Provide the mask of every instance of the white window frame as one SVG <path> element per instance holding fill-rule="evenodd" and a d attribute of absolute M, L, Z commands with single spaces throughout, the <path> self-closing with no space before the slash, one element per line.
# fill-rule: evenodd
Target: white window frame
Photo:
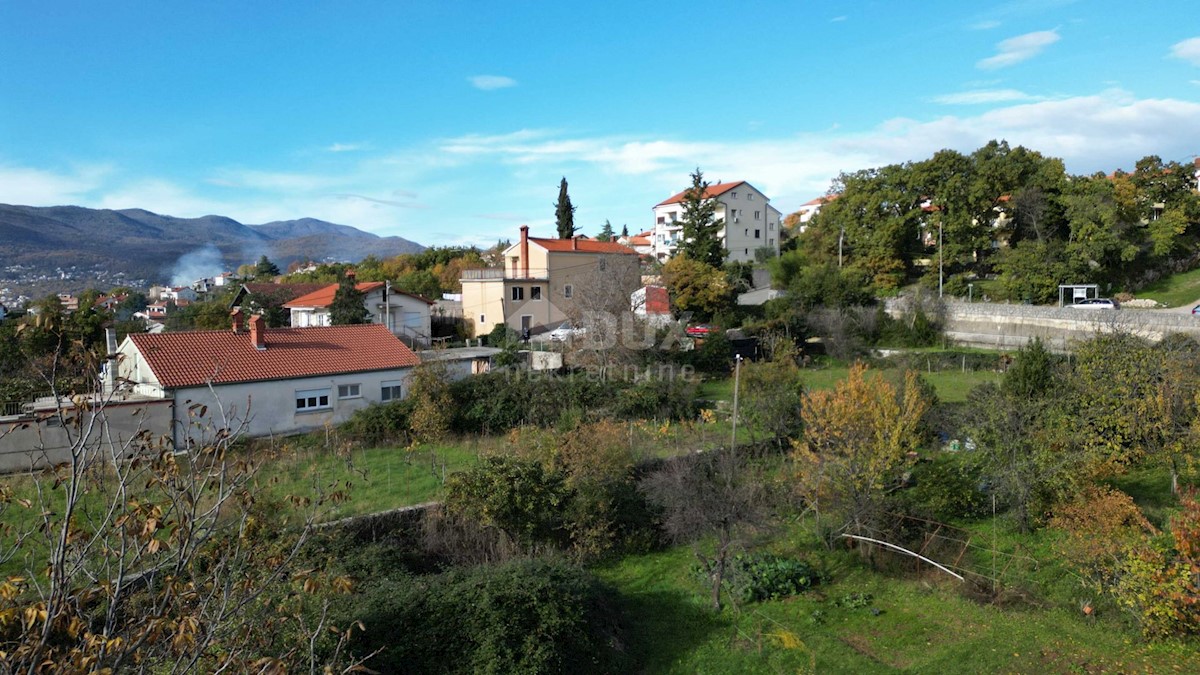
<path fill-rule="evenodd" d="M 348 384 L 339 384 L 337 390 L 337 400 L 361 398 L 361 383 L 350 383 Z"/>
<path fill-rule="evenodd" d="M 295 391 L 294 399 L 296 404 L 295 413 L 304 413 L 332 409 L 331 396 L 331 389 L 327 387 L 321 388 Z"/>
<path fill-rule="evenodd" d="M 403 381 L 399 380 L 389 380 L 380 382 L 380 400 L 383 402 L 397 401 L 404 399 L 404 392 Z"/>

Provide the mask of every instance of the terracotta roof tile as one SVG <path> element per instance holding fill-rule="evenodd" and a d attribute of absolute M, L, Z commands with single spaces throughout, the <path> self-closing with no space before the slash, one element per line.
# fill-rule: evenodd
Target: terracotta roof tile
<path fill-rule="evenodd" d="M 738 182 L 721 183 L 708 186 L 705 193 L 705 198 L 714 198 L 736 187 L 745 183 L 745 181 L 736 181 Z M 684 201 L 687 190 L 685 190 L 660 203 L 655 206 L 660 206 Z"/>
<path fill-rule="evenodd" d="M 323 285 L 320 289 L 295 298 L 282 306 L 286 308 L 301 307 L 329 307 L 332 303 L 337 291 L 339 284 Z M 356 289 L 362 292 L 367 293 L 385 286 L 385 282 L 362 282 L 356 284 Z M 408 296 L 432 305 L 434 302 L 426 298 L 413 294 L 408 293 L 392 288 L 390 293 Z"/>
<path fill-rule="evenodd" d="M 529 241 L 553 252 L 609 253 L 638 255 L 635 250 L 615 242 L 603 242 L 592 240 L 579 239 L 574 242 L 570 239 L 553 239 L 529 237 Z"/>
<path fill-rule="evenodd" d="M 249 294 L 259 294 L 282 298 L 288 301 L 325 288 L 329 284 L 323 283 L 246 283 L 242 285 Z"/>
<path fill-rule="evenodd" d="M 247 331 L 235 333 L 231 330 L 141 334 L 131 334 L 127 337 L 139 351 L 162 386 L 168 389 L 192 386 L 275 380 L 405 368 L 417 365 L 420 359 L 381 324 L 345 326 L 264 329 L 265 350 L 256 349 Z"/>

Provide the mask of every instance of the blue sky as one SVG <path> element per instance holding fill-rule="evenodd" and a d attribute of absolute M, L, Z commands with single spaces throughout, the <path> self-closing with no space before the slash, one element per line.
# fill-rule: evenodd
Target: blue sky
<path fill-rule="evenodd" d="M 1193 3 L 1066 0 L 817 2 L 565 2 L 116 2 L 98 3 L 9 0 L 0 3 L 0 203 L 146 209 L 175 216 L 226 215 L 250 224 L 310 216 L 437 246 L 514 238 L 520 223 L 551 236 L 559 178 L 567 176 L 579 226 L 593 235 L 606 219 L 635 233 L 652 225 L 651 206 L 686 186 L 689 172 L 699 165 L 709 180 L 748 180 L 786 213 L 825 191 L 838 172 L 925 158 L 942 147 L 969 151 L 996 137 L 1062 158 L 1074 174 L 1130 167 L 1145 154 L 1186 162 L 1200 151 L 1200 15 Z"/>

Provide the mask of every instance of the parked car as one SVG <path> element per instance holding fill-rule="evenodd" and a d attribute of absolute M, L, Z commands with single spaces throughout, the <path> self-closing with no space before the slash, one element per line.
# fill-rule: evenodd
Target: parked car
<path fill-rule="evenodd" d="M 581 336 L 586 334 L 586 328 L 573 326 L 569 320 L 561 324 L 549 332 L 547 336 L 550 341 L 559 342 L 564 342 Z"/>
<path fill-rule="evenodd" d="M 703 324 L 695 324 L 687 326 L 685 330 L 686 334 L 691 337 L 705 337 L 715 333 L 718 329 L 710 324 L 705 323 Z"/>
<path fill-rule="evenodd" d="M 1114 310 L 1119 309 L 1119 304 L 1114 300 L 1106 298 L 1092 298 L 1082 300 L 1067 306 L 1072 308 L 1083 309 Z"/>

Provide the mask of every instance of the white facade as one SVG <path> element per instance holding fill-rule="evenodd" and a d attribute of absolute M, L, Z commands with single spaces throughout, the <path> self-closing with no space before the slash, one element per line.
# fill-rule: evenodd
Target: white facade
<path fill-rule="evenodd" d="M 385 295 L 385 288 L 382 284 L 365 292 L 364 304 L 371 317 L 369 322 L 388 326 L 390 332 L 417 347 L 428 347 L 431 343 L 431 303 L 413 296 L 393 290 Z M 331 326 L 329 306 L 293 306 L 289 302 L 290 326 L 297 327 Z"/>
<path fill-rule="evenodd" d="M 779 256 L 781 212 L 769 204 L 769 198 L 748 183 L 740 182 L 709 186 L 709 192 L 716 203 L 715 218 L 724 220 L 724 226 L 718 233 L 724 248 L 728 251 L 726 262 L 755 262 L 757 249 L 769 249 L 772 256 Z M 673 198 L 654 207 L 655 224 L 652 243 L 653 255 L 660 261 L 665 261 L 675 254 L 682 239 L 683 203 Z"/>

